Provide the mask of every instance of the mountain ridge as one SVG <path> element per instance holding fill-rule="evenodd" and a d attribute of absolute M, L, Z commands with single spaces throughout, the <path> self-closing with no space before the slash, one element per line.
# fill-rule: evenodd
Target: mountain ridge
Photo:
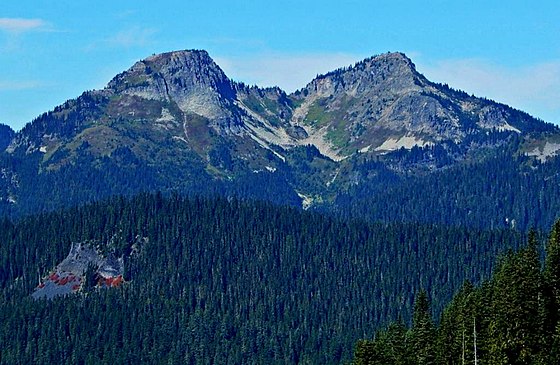
<path fill-rule="evenodd" d="M 460 142 L 465 135 L 474 131 L 494 129 L 518 132 L 529 130 L 541 121 L 502 104 L 470 96 L 431 82 L 417 71 L 413 62 L 403 53 L 388 53 L 370 57 L 349 66 L 318 76 L 301 89 L 289 95 L 278 87 L 264 89 L 257 87 L 249 88 L 228 78 L 205 50 L 184 50 L 154 55 L 137 62 L 129 69 L 114 77 L 104 89 L 89 92 L 96 96 L 113 96 L 119 94 L 149 100 L 174 102 L 181 112 L 197 114 L 210 121 L 209 125 L 221 134 L 238 134 L 248 133 L 264 147 L 273 144 L 289 147 L 305 144 L 315 145 L 323 154 L 336 160 L 344 158 L 354 151 L 383 153 L 403 147 L 409 149 L 416 145 L 422 147 L 444 140 Z M 445 105 L 457 100 L 458 94 L 465 99 L 460 107 Z M 170 119 L 170 110 L 163 110 L 157 120 Z M 275 110 L 264 110 L 265 115 L 259 113 L 266 102 Z M 267 123 L 272 117 L 281 123 L 272 126 Z M 276 94 L 276 100 L 264 96 L 271 93 Z M 367 138 L 360 138 L 365 129 Z M 512 126 L 507 120 L 515 119 Z M 266 131 L 259 130 L 264 125 Z"/>
<path fill-rule="evenodd" d="M 310 207 L 325 207 L 337 204 L 337 198 L 357 187 L 376 187 L 380 182 L 399 181 L 492 158 L 505 148 L 513 160 L 523 156 L 543 162 L 553 158 L 560 149 L 559 128 L 505 105 L 473 96 L 430 81 L 417 71 L 413 61 L 402 53 L 388 53 L 367 58 L 354 64 L 316 77 L 301 89 L 289 94 L 277 87 L 262 88 L 231 80 L 206 52 L 201 50 L 183 50 L 154 55 L 139 61 L 112 79 L 104 89 L 85 92 L 37 118 L 16 133 L 0 154 L 2 173 L 0 180 L 0 211 L 17 212 L 27 209 L 50 209 L 118 194 L 128 195 L 143 191 L 175 191 L 193 194 L 204 192 L 262 199 Z M 39 186 L 47 191 L 47 184 L 52 190 L 40 194 L 48 197 L 58 192 L 60 196 L 34 201 Z M 518 168 L 522 170 L 527 162 L 519 162 Z"/>

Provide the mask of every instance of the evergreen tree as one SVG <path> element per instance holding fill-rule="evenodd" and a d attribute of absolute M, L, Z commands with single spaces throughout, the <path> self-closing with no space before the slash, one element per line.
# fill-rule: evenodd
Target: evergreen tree
<path fill-rule="evenodd" d="M 493 279 L 492 286 L 493 294 L 489 332 L 489 355 L 494 363 L 520 364 L 535 363 L 539 358 L 539 353 L 542 349 L 541 344 L 544 320 L 542 316 L 543 300 L 541 270 L 537 251 L 535 234 L 531 233 L 529 237 L 529 245 L 517 254 L 510 253 L 501 264 Z"/>
<path fill-rule="evenodd" d="M 549 357 L 551 362 L 560 363 L 560 219 L 554 225 L 549 236 L 546 248 L 546 254 L 544 270 L 544 285 L 546 297 L 548 301 L 546 317 L 546 330 L 548 342 L 550 349 Z"/>
<path fill-rule="evenodd" d="M 435 363 L 435 349 L 434 345 L 435 337 L 435 330 L 429 300 L 427 294 L 424 290 L 421 290 L 417 297 L 414 307 L 413 323 L 412 328 L 412 347 L 415 358 L 415 363 L 419 365 L 430 365 Z"/>
<path fill-rule="evenodd" d="M 443 312 L 439 326 L 437 330 L 437 364 L 473 364 L 475 360 L 475 346 L 474 342 L 475 330 L 473 327 L 476 321 L 478 306 L 476 302 L 476 293 L 473 284 L 467 281 L 453 299 Z"/>
<path fill-rule="evenodd" d="M 84 273 L 83 280 L 84 280 L 83 285 L 83 289 L 87 292 L 91 291 L 97 284 L 98 275 L 97 272 L 97 267 L 94 265 L 90 263 L 86 269 Z"/>
<path fill-rule="evenodd" d="M 358 365 L 381 365 L 385 364 L 404 365 L 413 364 L 413 358 L 411 351 L 410 335 L 403 322 L 399 321 L 392 323 L 384 330 L 380 330 L 376 335 L 374 341 L 364 340 L 359 341 L 356 345 L 353 364 Z"/>

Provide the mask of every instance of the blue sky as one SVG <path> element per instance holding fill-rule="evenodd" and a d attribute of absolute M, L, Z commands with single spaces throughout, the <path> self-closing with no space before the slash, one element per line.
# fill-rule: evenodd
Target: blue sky
<path fill-rule="evenodd" d="M 232 79 L 263 86 L 278 85 L 288 91 L 302 87 L 317 74 L 351 64 L 369 56 L 390 51 L 402 51 L 412 58 L 420 72 L 435 81 L 448 83 L 452 87 L 509 104 L 550 122 L 560 123 L 560 2 L 545 0 L 539 2 L 519 1 L 358 1 L 185 1 L 69 1 L 22 0 L 3 2 L 0 17 L 0 121 L 18 129 L 38 115 L 87 90 L 102 88 L 116 74 L 128 68 L 136 61 L 154 53 L 183 49 L 206 49 Z"/>

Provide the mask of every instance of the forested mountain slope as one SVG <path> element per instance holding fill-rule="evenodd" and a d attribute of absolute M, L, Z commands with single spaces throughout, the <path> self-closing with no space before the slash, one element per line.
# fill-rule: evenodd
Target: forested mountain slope
<path fill-rule="evenodd" d="M 521 235 L 509 230 L 488 231 L 418 224 L 372 224 L 359 221 L 343 222 L 311 212 L 291 208 L 221 199 L 186 199 L 176 196 L 164 199 L 161 195 L 143 195 L 131 200 L 118 198 L 81 208 L 23 218 L 16 224 L 6 220 L 0 222 L 0 362 L 7 364 L 22 363 L 257 363 L 342 363 L 350 359 L 355 341 L 372 333 L 391 319 L 408 318 L 415 293 L 424 288 L 429 292 L 437 313 L 465 279 L 476 282 L 489 277 L 492 267 L 490 258 L 521 243 Z M 85 288 L 75 294 L 50 301 L 36 300 L 31 296 L 40 279 L 66 257 L 72 243 L 87 242 L 124 261 L 124 285 L 111 289 Z"/>
<path fill-rule="evenodd" d="M 15 133 L 9 126 L 0 123 L 0 150 L 5 150 L 5 149 L 10 143 L 14 137 Z"/>

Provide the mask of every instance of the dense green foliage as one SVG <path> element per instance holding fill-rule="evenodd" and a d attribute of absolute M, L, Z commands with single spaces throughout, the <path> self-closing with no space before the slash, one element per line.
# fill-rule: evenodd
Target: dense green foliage
<path fill-rule="evenodd" d="M 461 164 L 424 175 L 415 172 L 404 176 L 396 174 L 379 161 L 356 161 L 355 169 L 360 176 L 367 177 L 369 182 L 357 185 L 337 197 L 335 205 L 341 213 L 359 217 L 367 217 L 375 221 L 389 221 L 420 222 L 483 228 L 500 228 L 508 226 L 524 231 L 534 227 L 548 229 L 558 217 L 560 209 L 560 184 L 558 172 L 560 168 L 560 159 L 556 158 L 542 164 L 523 156 L 513 157 L 509 146 L 500 152 L 471 163 Z M 416 158 L 420 160 L 427 159 L 438 154 L 435 147 L 433 151 L 416 149 L 409 152 L 402 151 L 403 165 L 408 166 Z"/>
<path fill-rule="evenodd" d="M 168 164 L 155 165 L 138 158 L 126 147 L 119 147 L 109 155 L 98 158 L 84 151 L 78 155 L 76 163 L 64 165 L 54 171 L 41 166 L 42 153 L 22 156 L 0 153 L 0 216 L 7 215 L 15 217 L 42 211 L 50 211 L 108 198 L 116 194 L 130 196 L 143 192 L 163 191 L 167 193 L 174 192 L 190 196 L 212 196 L 262 200 L 281 205 L 301 206 L 302 202 L 299 192 L 314 199 L 311 209 L 342 217 L 348 217 L 375 222 L 403 222 L 461 226 L 481 229 L 512 228 L 525 231 L 532 227 L 548 229 L 558 217 L 560 209 L 560 158 L 553 158 L 543 164 L 528 157 L 515 155 L 520 148 L 519 141 L 514 141 L 498 150 L 486 151 L 488 155 L 470 156 L 471 160 L 459 163 L 447 161 L 454 155 L 464 153 L 459 146 L 416 148 L 398 151 L 381 160 L 362 157 L 351 158 L 341 166 L 321 155 L 316 148 L 310 146 L 295 148 L 287 156 L 286 162 L 279 162 L 275 171 L 244 172 L 238 169 L 232 178 L 217 179 L 211 175 L 203 164 L 195 161 L 178 159 Z M 228 157 L 210 155 L 225 163 Z M 426 166 L 434 166 L 435 171 L 425 171 Z M 480 139 L 474 139 L 472 143 L 486 143 Z M 499 136 L 489 135 L 490 143 Z M 63 155 L 50 157 L 63 159 Z"/>
<path fill-rule="evenodd" d="M 13 137 L 15 133 L 9 126 L 0 123 L 0 151 L 5 149 L 9 144 Z"/>
<path fill-rule="evenodd" d="M 530 234 L 528 245 L 515 253 L 511 251 L 504 256 L 490 279 L 475 289 L 468 281 L 442 313 L 439 325 L 434 328 L 426 294 L 422 292 L 416 300 L 413 327 L 408 330 L 398 322 L 377 333 L 374 340 L 359 341 L 355 351 L 354 364 L 501 364 L 505 365 L 526 364 L 558 364 L 560 360 L 560 323 L 559 319 L 560 303 L 558 295 L 560 288 L 560 220 L 554 226 L 548 240 L 544 269 L 541 265 L 535 234 Z"/>
<path fill-rule="evenodd" d="M 66 165 L 56 170 L 43 170 L 36 164 L 43 157 L 36 154 L 23 157 L 0 153 L 0 172 L 6 171 L 8 178 L 0 179 L 0 217 L 5 216 L 16 218 L 38 212 L 47 212 L 109 198 L 116 195 L 131 196 L 145 192 L 163 191 L 168 193 L 175 192 L 191 196 L 223 197 L 234 196 L 241 199 L 248 198 L 286 205 L 299 205 L 301 200 L 287 183 L 285 176 L 264 171 L 260 173 L 239 174 L 234 182 L 212 179 L 200 164 L 189 161 L 177 161 L 173 164 L 155 166 L 135 158 L 127 147 L 116 149 L 111 155 L 98 159 L 87 153 L 80 154 L 75 164 Z M 12 194 L 16 204 L 7 200 Z M 10 171 L 18 172 L 10 175 Z M 15 184 L 17 189 L 11 188 Z"/>
<path fill-rule="evenodd" d="M 413 224 L 373 224 L 358 222 L 342 222 L 317 214 L 284 207 L 227 200 L 184 199 L 177 196 L 143 195 L 131 200 L 117 199 L 67 211 L 27 217 L 16 223 L 0 220 L 0 361 L 7 364 L 50 363 L 72 364 L 89 363 L 337 363 L 349 360 L 356 340 L 376 330 L 390 319 L 402 317 L 408 322 L 414 294 L 422 287 L 426 289 L 437 311 L 467 279 L 477 282 L 489 276 L 492 269 L 491 257 L 518 244 L 522 237 L 511 231 L 481 231 Z M 39 275 L 47 272 L 65 257 L 72 242 L 92 241 L 106 243 L 105 248 L 125 257 L 125 279 L 129 282 L 120 289 L 96 290 L 51 301 L 34 301 L 30 296 Z M 431 330 L 424 317 L 414 317 L 418 337 Z M 400 325 L 395 331 L 404 332 Z"/>

